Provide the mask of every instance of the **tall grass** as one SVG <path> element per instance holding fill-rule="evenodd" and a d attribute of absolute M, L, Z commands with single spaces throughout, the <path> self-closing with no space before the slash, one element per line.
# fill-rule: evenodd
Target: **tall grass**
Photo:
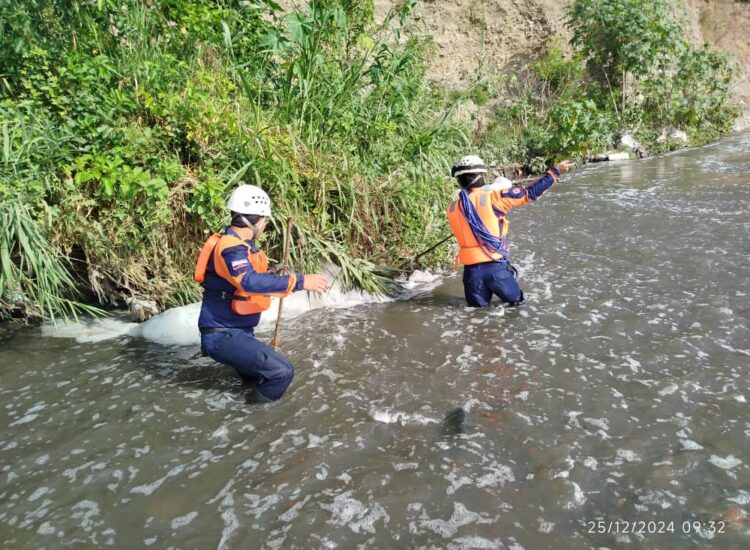
<path fill-rule="evenodd" d="M 341 267 L 341 282 L 375 291 L 388 288 L 387 267 L 420 250 L 444 224 L 438 213 L 449 190 L 435 183 L 469 140 L 463 130 L 450 121 L 452 106 L 425 86 L 425 42 L 407 37 L 404 25 L 415 2 L 407 2 L 381 25 L 374 24 L 370 2 L 313 0 L 304 11 L 282 15 L 273 2 L 188 0 L 76 3 L 65 0 L 32 0 L 25 11 L 0 3 L 0 55 L 6 68 L 0 103 L 7 154 L 0 180 L 0 198 L 14 199 L 13 220 L 24 218 L 25 224 L 5 233 L 9 249 L 3 293 L 16 292 L 45 304 L 45 313 L 68 314 L 63 302 L 50 301 L 49 295 L 68 298 L 72 279 L 60 278 L 71 250 L 86 261 L 83 271 L 102 300 L 146 297 L 166 306 L 196 299 L 199 289 L 188 281 L 195 255 L 207 233 L 227 222 L 224 201 L 239 182 L 258 184 L 271 194 L 275 214 L 264 244 L 272 258 L 280 259 L 282 228 L 287 215 L 296 219 L 292 256 L 296 270 L 315 270 L 328 263 Z M 27 256 L 31 250 L 18 244 L 19 227 L 46 240 L 57 287 L 34 271 L 46 266 Z"/>
<path fill-rule="evenodd" d="M 97 315 L 101 313 L 99 309 L 79 302 L 74 299 L 78 294 L 75 282 L 62 258 L 53 248 L 43 234 L 38 224 L 26 206 L 16 201 L 8 201 L 0 204 L 0 300 L 5 301 L 7 305 L 24 302 L 37 309 L 40 315 L 50 318 L 61 317 L 74 317 L 82 313 Z"/>

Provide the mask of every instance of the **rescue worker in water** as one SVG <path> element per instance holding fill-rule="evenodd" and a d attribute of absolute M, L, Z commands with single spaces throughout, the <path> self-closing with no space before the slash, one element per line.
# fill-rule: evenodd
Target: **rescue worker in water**
<path fill-rule="evenodd" d="M 524 295 L 517 281 L 517 271 L 510 263 L 509 244 L 507 240 L 509 225 L 506 215 L 510 209 L 536 201 L 557 181 L 560 175 L 569 171 L 572 166 L 572 161 L 563 161 L 547 171 L 543 177 L 527 187 L 515 186 L 506 178 L 500 178 L 487 186 L 484 178 L 488 168 L 479 156 L 470 155 L 462 158 L 452 168 L 451 175 L 456 178 L 461 189 L 458 198 L 448 206 L 447 215 L 451 229 L 460 247 L 456 262 L 465 265 L 463 277 L 465 297 L 469 307 L 483 307 L 489 305 L 493 295 L 498 296 L 505 304 L 517 305 L 523 302 Z"/>
<path fill-rule="evenodd" d="M 247 402 L 268 402 L 278 400 L 290 385 L 294 375 L 294 368 L 288 360 L 269 346 L 254 337 L 254 328 L 258 325 L 262 312 L 270 307 L 270 296 L 286 296 L 296 291 L 306 290 L 321 293 L 328 291 L 329 283 L 325 276 L 318 274 L 277 275 L 268 272 L 268 261 L 264 253 L 254 243 L 263 232 L 271 214 L 271 203 L 267 194 L 260 188 L 252 185 L 240 185 L 230 196 L 227 206 L 231 213 L 231 224 L 220 233 L 213 234 L 203 246 L 196 266 L 195 280 L 203 284 L 204 291 L 199 320 L 202 353 L 235 369 L 246 383 L 255 387 L 247 396 Z"/>

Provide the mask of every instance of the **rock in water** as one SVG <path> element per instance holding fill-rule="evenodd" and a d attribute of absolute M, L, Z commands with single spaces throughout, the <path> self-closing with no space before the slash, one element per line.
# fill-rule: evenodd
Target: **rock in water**
<path fill-rule="evenodd" d="M 455 434 L 462 433 L 466 414 L 463 408 L 458 407 L 448 412 L 443 422 L 443 434 Z"/>
<path fill-rule="evenodd" d="M 159 314 L 159 308 L 155 301 L 148 300 L 143 300 L 132 297 L 128 297 L 126 300 L 131 315 L 138 321 L 144 321 Z"/>

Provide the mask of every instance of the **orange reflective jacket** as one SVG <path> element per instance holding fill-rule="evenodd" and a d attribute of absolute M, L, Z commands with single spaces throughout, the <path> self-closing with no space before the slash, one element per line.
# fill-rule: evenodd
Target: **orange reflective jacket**
<path fill-rule="evenodd" d="M 503 196 L 501 191 L 481 189 L 469 195 L 469 199 L 474 206 L 485 227 L 493 236 L 503 239 L 507 236 L 509 227 L 508 221 L 504 216 L 509 209 L 530 202 L 525 192 L 519 192 L 518 196 Z M 447 216 L 451 229 L 459 245 L 459 252 L 456 261 L 464 265 L 469 265 L 503 259 L 503 255 L 498 252 L 487 251 L 479 245 L 461 208 L 459 200 L 454 200 L 447 209 Z"/>
<path fill-rule="evenodd" d="M 286 292 L 278 294 L 254 293 L 246 291 L 242 287 L 241 282 L 245 274 L 232 275 L 229 270 L 222 256 L 222 250 L 240 245 L 247 248 L 249 262 L 256 273 L 266 273 L 268 269 L 268 261 L 264 252 L 259 250 L 254 253 L 246 242 L 232 235 L 222 235 L 214 232 L 205 243 L 199 255 L 194 274 L 194 279 L 200 283 L 204 283 L 210 258 L 213 257 L 213 265 L 217 275 L 234 286 L 235 290 L 231 298 L 231 306 L 234 313 L 241 315 L 249 315 L 259 313 L 266 310 L 270 307 L 270 296 L 282 297 L 291 294 L 296 284 L 296 276 L 290 274 Z"/>

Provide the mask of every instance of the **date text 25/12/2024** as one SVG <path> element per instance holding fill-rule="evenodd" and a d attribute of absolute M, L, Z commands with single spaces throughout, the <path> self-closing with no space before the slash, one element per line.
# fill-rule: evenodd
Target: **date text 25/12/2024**
<path fill-rule="evenodd" d="M 653 521 L 637 520 L 633 521 L 621 520 L 590 520 L 585 522 L 586 531 L 591 534 L 672 534 L 676 533 L 689 534 L 707 534 L 712 535 L 724 533 L 726 526 L 726 521 L 672 521 Z"/>

